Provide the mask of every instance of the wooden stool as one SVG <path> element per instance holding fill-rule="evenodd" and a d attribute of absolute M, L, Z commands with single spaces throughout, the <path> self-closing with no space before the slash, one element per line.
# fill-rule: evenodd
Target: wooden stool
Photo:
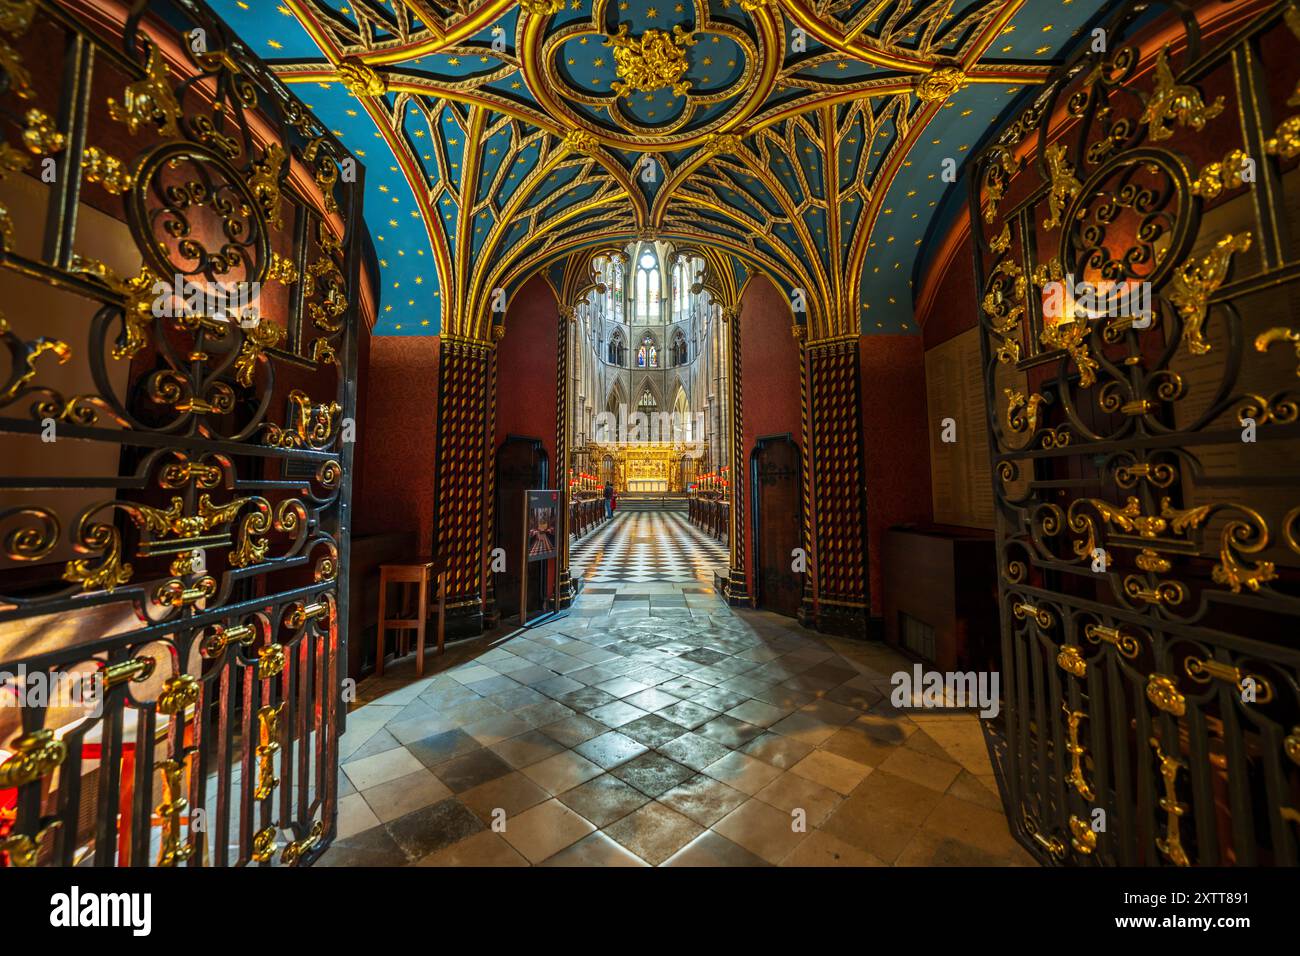
<path fill-rule="evenodd" d="M 446 569 L 440 562 L 430 559 L 410 563 L 381 565 L 379 608 L 379 622 L 375 671 L 376 677 L 383 674 L 386 632 L 390 627 L 402 631 L 415 630 L 416 636 L 417 676 L 423 676 L 424 668 L 425 628 L 428 615 L 428 592 L 430 582 L 436 580 L 438 595 L 437 624 L 437 653 L 441 655 L 444 647 L 446 596 Z M 417 585 L 416 607 L 412 609 L 402 599 L 400 614 L 407 615 L 414 609 L 415 617 L 388 618 L 387 613 L 387 592 L 389 584 Z"/>

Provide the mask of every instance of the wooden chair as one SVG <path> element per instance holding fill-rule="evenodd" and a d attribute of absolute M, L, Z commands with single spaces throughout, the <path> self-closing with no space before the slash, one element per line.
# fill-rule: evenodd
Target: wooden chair
<path fill-rule="evenodd" d="M 376 677 L 383 674 L 387 630 L 391 628 L 402 632 L 402 653 L 407 649 L 406 639 L 410 631 L 415 631 L 417 665 L 417 676 L 423 676 L 426 624 L 428 617 L 429 589 L 430 583 L 437 583 L 437 654 L 442 655 L 444 648 L 446 600 L 446 569 L 442 563 L 432 559 L 420 559 L 409 563 L 381 565 L 378 632 L 375 671 Z M 389 584 L 398 585 L 402 593 L 397 603 L 399 617 L 389 618 L 387 600 Z M 414 594 L 409 593 L 414 585 Z"/>

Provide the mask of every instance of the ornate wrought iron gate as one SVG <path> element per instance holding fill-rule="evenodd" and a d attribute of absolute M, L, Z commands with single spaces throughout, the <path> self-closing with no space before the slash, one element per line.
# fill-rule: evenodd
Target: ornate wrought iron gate
<path fill-rule="evenodd" d="M 334 832 L 346 605 L 362 169 L 355 159 L 206 7 L 195 1 L 0 0 L 0 267 L 0 650 L 0 864 L 176 865 L 294 864 L 312 859 Z"/>
<path fill-rule="evenodd" d="M 982 286 L 981 323 L 998 514 L 1004 711 L 995 728 L 1005 802 L 1022 842 L 1045 863 L 1090 865 L 1295 864 L 1300 833 L 1300 643 L 1300 428 L 1297 424 L 1296 347 L 1300 340 L 1300 109 L 1300 9 L 1290 2 L 1231 4 L 1125 3 L 1079 56 L 978 156 L 971 206 Z"/>

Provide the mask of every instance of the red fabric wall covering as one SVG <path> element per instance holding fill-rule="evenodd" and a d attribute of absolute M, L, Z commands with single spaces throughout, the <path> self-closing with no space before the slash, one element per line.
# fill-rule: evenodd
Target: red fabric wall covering
<path fill-rule="evenodd" d="M 752 504 L 749 475 L 750 459 L 759 438 L 790 433 L 805 455 L 801 426 L 799 350 L 791 332 L 793 317 L 788 303 L 778 288 L 764 276 L 756 276 L 747 286 L 741 300 L 740 337 L 744 458 L 733 466 L 744 474 L 745 564 L 749 591 L 753 595 L 755 566 Z"/>
<path fill-rule="evenodd" d="M 505 318 L 506 335 L 497 346 L 498 388 L 494 452 L 510 434 L 543 439 L 550 463 L 550 484 L 559 488 L 561 465 L 556 459 L 558 302 L 550 286 L 539 273 L 525 283 L 512 300 Z"/>
<path fill-rule="evenodd" d="M 946 258 L 932 267 L 941 271 L 937 276 L 926 275 L 926 281 L 935 283 L 933 291 L 926 289 L 927 295 L 916 318 L 922 330 L 924 348 L 928 350 L 976 326 L 980 298 L 977 289 L 974 265 L 972 239 L 965 227 L 969 215 L 964 211 L 953 228 L 957 235 L 949 235 L 937 252 Z"/>
<path fill-rule="evenodd" d="M 860 338 L 861 408 L 867 505 L 869 589 L 872 613 L 878 615 L 883 605 L 881 560 L 884 536 L 889 527 L 904 523 L 931 521 L 932 509 L 923 340 L 919 335 L 873 335 Z"/>
<path fill-rule="evenodd" d="M 359 424 L 355 451 L 359 485 L 354 491 L 354 535 L 416 530 L 422 550 L 432 551 L 433 541 L 438 381 L 440 341 L 437 337 L 377 336 L 370 340 L 365 394 L 358 397 L 364 429 Z"/>

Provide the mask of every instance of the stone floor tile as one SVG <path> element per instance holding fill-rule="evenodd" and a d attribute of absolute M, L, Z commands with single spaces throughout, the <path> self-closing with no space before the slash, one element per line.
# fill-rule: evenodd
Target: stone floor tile
<path fill-rule="evenodd" d="M 650 797 L 656 797 L 692 776 L 694 771 L 658 753 L 647 752 L 613 768 L 610 773 L 639 790 Z"/>
<path fill-rule="evenodd" d="M 707 830 L 678 851 L 661 865 L 666 866 L 695 867 L 765 867 L 770 865 L 767 861 L 734 843 L 714 830 Z"/>
<path fill-rule="evenodd" d="M 488 748 L 499 756 L 514 768 L 519 769 L 531 765 L 567 749 L 564 745 L 539 730 L 530 730 L 494 744 Z"/>
<path fill-rule="evenodd" d="M 414 862 L 455 843 L 485 828 L 473 813 L 455 798 L 449 798 L 409 813 L 383 825 L 387 833 L 402 850 L 408 861 Z"/>
<path fill-rule="evenodd" d="M 657 802 L 651 802 L 605 828 L 603 832 L 645 861 L 656 866 L 667 860 L 683 846 L 704 831 L 688 818 Z"/>
<path fill-rule="evenodd" d="M 422 769 L 421 763 L 407 748 L 396 748 L 345 764 L 342 769 L 359 792 L 374 786 Z"/>
<path fill-rule="evenodd" d="M 818 827 L 840 803 L 843 797 L 831 789 L 799 775 L 795 772 L 786 772 L 755 794 L 756 798 L 788 813 L 798 810 L 803 811 L 807 829 Z"/>
<path fill-rule="evenodd" d="M 740 749 L 744 753 L 756 757 L 781 769 L 788 769 L 813 750 L 812 746 L 794 738 L 768 732 L 754 739 Z"/>
<path fill-rule="evenodd" d="M 791 768 L 791 772 L 820 784 L 842 795 L 848 795 L 872 772 L 872 768 L 824 750 L 818 750 L 813 752 Z"/>
<path fill-rule="evenodd" d="M 546 860 L 541 866 L 570 867 L 648 867 L 647 863 L 602 832 L 594 832 Z"/>
<path fill-rule="evenodd" d="M 451 845 L 434 852 L 416 862 L 416 866 L 449 867 L 491 867 L 528 866 L 528 861 L 522 856 L 500 835 L 490 830 L 482 830 Z"/>
<path fill-rule="evenodd" d="M 370 788 L 361 794 L 380 822 L 388 822 L 416 810 L 451 796 L 451 790 L 430 771 L 422 768 L 417 771 Z"/>
<path fill-rule="evenodd" d="M 781 866 L 792 867 L 881 867 L 885 864 L 868 852 L 857 847 L 853 846 L 822 830 L 813 832 L 790 854 L 782 860 Z"/>
<path fill-rule="evenodd" d="M 793 816 L 757 799 L 750 799 L 713 826 L 716 832 L 771 864 L 777 864 L 792 852 L 807 836 L 807 832 L 800 832 L 793 824 Z"/>
<path fill-rule="evenodd" d="M 611 731 L 586 741 L 573 748 L 574 752 L 606 770 L 614 767 L 646 752 L 649 748 L 637 741 L 616 731 Z"/>
<path fill-rule="evenodd" d="M 550 798 L 549 793 L 520 772 L 516 771 L 488 781 L 459 794 L 459 799 L 484 823 L 491 826 L 495 820 L 503 819 L 508 823 L 509 819 Z"/>
<path fill-rule="evenodd" d="M 698 774 L 658 796 L 658 801 L 704 827 L 710 827 L 748 799 L 746 794 L 704 774 Z"/>
<path fill-rule="evenodd" d="M 553 795 L 558 795 L 602 773 L 602 768 L 573 751 L 566 751 L 523 769 L 523 773 L 540 786 Z"/>
<path fill-rule="evenodd" d="M 755 758 L 739 752 L 733 752 L 706 767 L 703 773 L 751 796 L 772 782 L 781 775 L 782 771 Z"/>
<path fill-rule="evenodd" d="M 508 821 L 502 835 L 518 852 L 534 864 L 542 862 L 595 830 L 594 826 L 558 800 L 551 799 L 530 809 Z"/>
<path fill-rule="evenodd" d="M 645 805 L 651 798 L 617 777 L 605 772 L 559 795 L 558 799 L 598 827 L 603 828 Z"/>

